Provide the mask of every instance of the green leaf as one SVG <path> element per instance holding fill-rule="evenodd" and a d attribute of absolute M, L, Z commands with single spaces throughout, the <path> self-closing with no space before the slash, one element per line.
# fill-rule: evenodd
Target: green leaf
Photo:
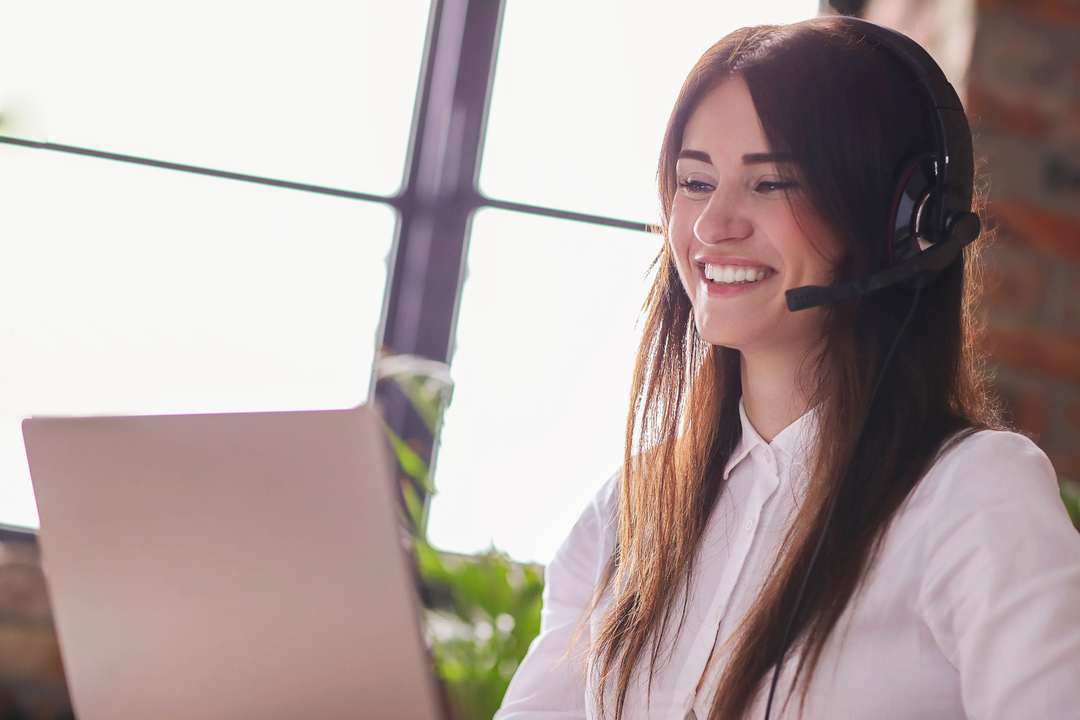
<path fill-rule="evenodd" d="M 403 471 L 417 482 L 419 488 L 429 494 L 434 494 L 435 490 L 431 481 L 429 467 L 419 455 L 387 425 L 384 422 L 384 429 L 393 446 L 398 463 Z"/>
<path fill-rule="evenodd" d="M 441 555 L 425 541 L 421 539 L 417 539 L 414 543 L 414 550 L 421 575 L 426 578 L 431 577 L 443 578 L 447 575 L 447 571 Z"/>
<path fill-rule="evenodd" d="M 1080 489 L 1067 481 L 1063 480 L 1059 482 L 1059 488 L 1062 499 L 1068 511 L 1070 519 L 1075 526 L 1080 530 Z"/>
<path fill-rule="evenodd" d="M 426 514 L 424 504 L 420 499 L 414 487 L 408 482 L 401 482 L 402 495 L 405 501 L 406 509 L 415 535 L 422 537 L 426 536 Z"/>

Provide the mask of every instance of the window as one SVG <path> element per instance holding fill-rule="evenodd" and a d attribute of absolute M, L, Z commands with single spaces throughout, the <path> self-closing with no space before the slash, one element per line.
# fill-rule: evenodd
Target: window
<path fill-rule="evenodd" d="M 5 213 L 0 349 L 0 523 L 37 525 L 17 421 L 25 415 L 236 411 L 350 406 L 367 397 L 376 333 L 394 350 L 452 361 L 457 387 L 444 432 L 429 530 L 434 544 L 464 552 L 494 544 L 519 559 L 546 562 L 585 502 L 619 464 L 637 315 L 659 239 L 640 230 L 657 218 L 653 186 L 655 158 L 668 111 L 687 70 L 709 44 L 739 25 L 798 20 L 816 13 L 817 0 L 775 0 L 742 6 L 698 0 L 673 4 L 621 1 L 436 0 L 389 3 L 309 2 L 301 12 L 289 4 L 199 0 L 179 5 L 118 0 L 6 3 L 0 62 L 12 70 L 0 83 L 0 134 L 340 189 L 352 200 L 0 144 L 0 191 Z M 390 421 L 408 425 L 389 399 Z"/>

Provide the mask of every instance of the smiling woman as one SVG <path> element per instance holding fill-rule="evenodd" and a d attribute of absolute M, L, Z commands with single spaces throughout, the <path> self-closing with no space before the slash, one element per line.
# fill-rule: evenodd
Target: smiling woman
<path fill-rule="evenodd" d="M 708 49 L 684 83 L 665 133 L 658 170 L 664 236 L 638 354 L 623 469 L 596 495 L 548 567 L 542 631 L 508 690 L 499 720 L 551 717 L 700 720 L 874 718 L 879 720 L 1066 717 L 1080 705 L 1080 543 L 1058 498 L 1053 469 L 1043 453 L 1024 436 L 1002 430 L 973 354 L 974 251 L 973 168 L 970 132 L 956 93 L 924 50 L 896 32 L 849 18 L 825 17 L 791 25 L 745 28 Z"/>

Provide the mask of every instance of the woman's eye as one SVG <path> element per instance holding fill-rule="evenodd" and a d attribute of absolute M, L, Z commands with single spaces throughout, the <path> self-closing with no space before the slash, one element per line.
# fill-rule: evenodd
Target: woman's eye
<path fill-rule="evenodd" d="M 689 194 L 694 194 L 708 192 L 712 190 L 713 186 L 708 183 L 698 180 L 687 179 L 679 182 L 679 186 L 685 190 Z"/>
<path fill-rule="evenodd" d="M 780 193 L 784 193 L 797 187 L 797 183 L 792 181 L 760 181 L 755 187 L 755 191 L 763 194 Z"/>

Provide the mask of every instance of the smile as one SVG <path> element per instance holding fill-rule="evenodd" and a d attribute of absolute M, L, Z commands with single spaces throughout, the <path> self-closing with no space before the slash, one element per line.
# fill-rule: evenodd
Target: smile
<path fill-rule="evenodd" d="M 717 284 L 743 284 L 754 283 L 776 274 L 775 270 L 762 266 L 722 265 L 704 264 L 703 269 L 704 276 L 710 281 Z"/>

